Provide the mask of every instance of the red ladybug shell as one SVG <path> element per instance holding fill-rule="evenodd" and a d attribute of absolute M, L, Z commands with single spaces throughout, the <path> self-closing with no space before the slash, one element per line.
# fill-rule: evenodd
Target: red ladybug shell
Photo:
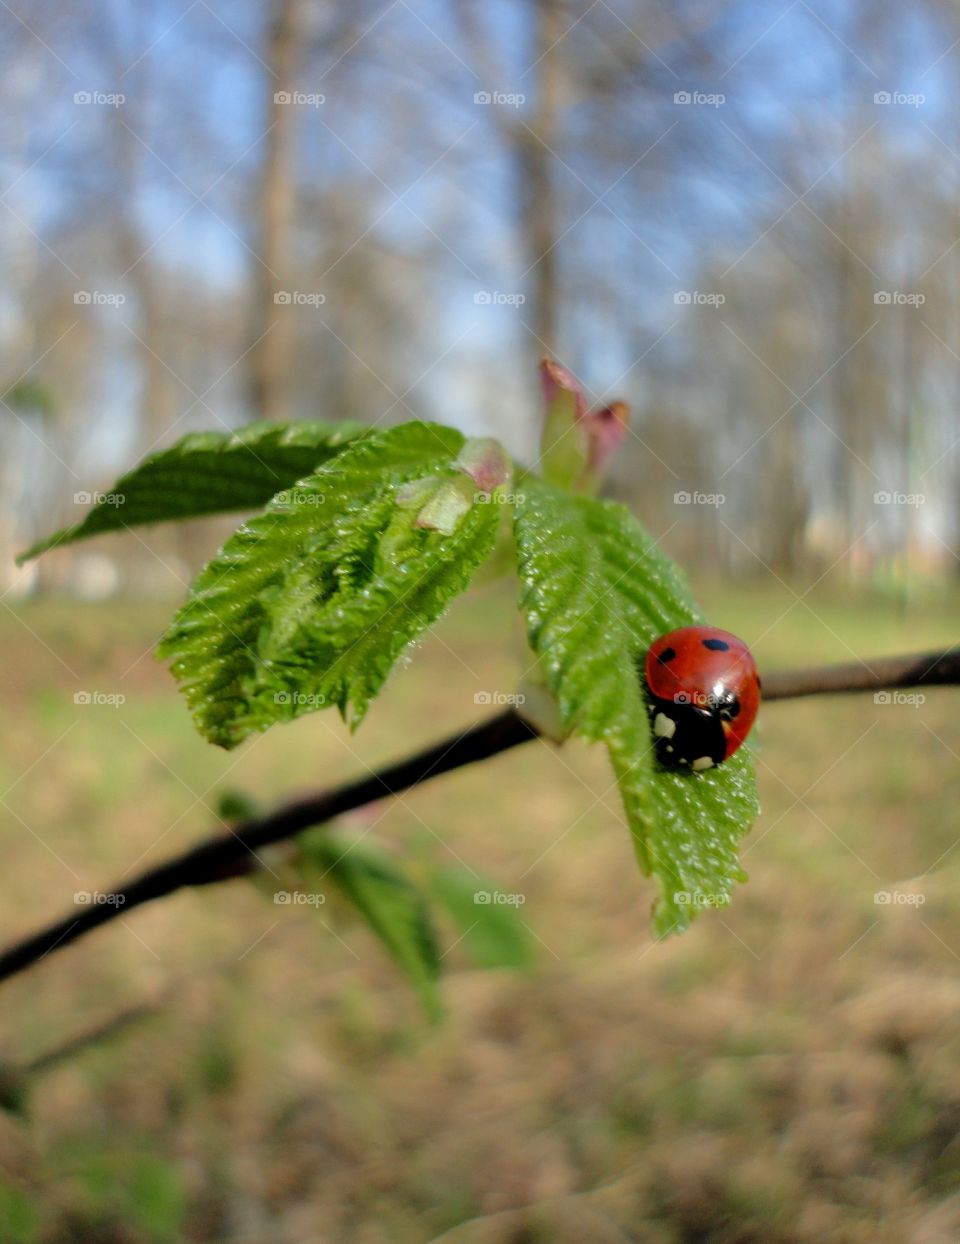
<path fill-rule="evenodd" d="M 745 642 L 729 632 L 710 626 L 690 626 L 667 633 L 653 642 L 646 655 L 645 671 L 660 758 L 671 764 L 691 763 L 696 770 L 730 757 L 745 740 L 755 720 L 760 702 L 760 681 L 755 662 Z M 723 734 L 703 758 L 688 753 L 698 747 L 688 740 L 684 722 L 719 724 Z M 662 712 L 666 720 L 657 717 Z M 712 749 L 712 761 L 707 759 Z"/>

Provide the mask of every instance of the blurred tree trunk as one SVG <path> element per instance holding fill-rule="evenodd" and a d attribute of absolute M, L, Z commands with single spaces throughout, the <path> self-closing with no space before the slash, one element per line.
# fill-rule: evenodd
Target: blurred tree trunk
<path fill-rule="evenodd" d="M 509 115 L 512 110 L 493 104 L 491 114 L 513 168 L 518 204 L 517 228 L 522 267 L 521 279 L 527 301 L 523 321 L 534 338 L 532 345 L 535 357 L 558 352 L 559 299 L 558 244 L 561 235 L 559 202 L 554 176 L 558 145 L 562 142 L 560 118 L 566 84 L 562 40 L 573 21 L 561 0 L 523 0 L 531 25 L 530 66 L 521 81 L 531 84 L 532 106 L 526 117 Z M 478 67 L 478 79 L 487 91 L 496 90 L 506 70 L 479 18 L 480 9 L 469 0 L 461 0 L 455 9 L 471 59 Z"/>
<path fill-rule="evenodd" d="M 145 456 L 165 445 L 188 403 L 171 330 L 174 320 L 149 243 L 145 243 L 140 212 L 151 189 L 144 165 L 152 152 L 152 136 L 148 127 L 157 93 L 153 84 L 152 57 L 144 56 L 140 62 L 137 88 L 121 110 L 116 110 L 114 123 L 115 175 L 119 187 L 116 250 L 124 282 L 133 288 L 137 313 L 134 344 L 140 381 L 138 408 L 139 455 Z M 181 576 L 180 566 L 191 535 L 181 524 L 158 529 L 115 555 L 129 580 L 151 583 L 158 563 L 174 585 Z M 118 30 L 111 52 L 114 81 L 122 81 L 124 68 L 132 58 Z M 131 13 L 133 46 L 147 46 L 149 37 L 143 13 Z"/>
<path fill-rule="evenodd" d="M 567 25 L 560 0 L 533 0 L 534 15 L 533 66 L 530 76 L 534 82 L 534 103 L 529 125 L 521 125 L 516 129 L 518 176 L 520 186 L 521 228 L 527 267 L 530 308 L 527 323 L 537 339 L 537 354 L 557 352 L 558 302 L 558 264 L 559 215 L 554 174 L 554 159 L 559 137 L 559 115 L 562 104 L 563 80 L 561 44 Z"/>
<path fill-rule="evenodd" d="M 803 463 L 798 434 L 799 410 L 795 408 L 781 420 L 774 432 L 770 468 L 774 494 L 771 498 L 771 506 L 767 513 L 767 560 L 770 568 L 780 576 L 789 578 L 796 574 L 803 560 L 804 544 L 810 508 L 810 502 L 803 476 Z"/>
<path fill-rule="evenodd" d="M 283 420 L 291 417 L 291 364 L 294 321 L 287 308 L 277 304 L 274 297 L 287 286 L 295 220 L 295 149 L 297 108 L 290 100 L 283 102 L 282 96 L 292 94 L 299 60 L 302 0 L 273 0 L 264 58 L 270 72 L 264 81 L 268 95 L 266 114 L 268 129 L 263 141 L 265 150 L 259 193 L 259 234 L 254 289 L 252 345 L 249 354 L 251 407 L 255 418 Z"/>
<path fill-rule="evenodd" d="M 836 366 L 837 434 L 841 443 L 840 495 L 843 500 L 844 561 L 850 573 L 864 554 L 859 538 L 873 517 L 871 496 L 880 483 L 870 465 L 882 426 L 889 427 L 887 383 L 879 359 L 873 358 L 873 343 L 868 336 L 877 322 L 875 299 L 877 278 L 867 265 L 880 269 L 884 246 L 882 211 L 871 188 L 877 173 L 877 159 L 868 143 L 853 141 L 870 127 L 858 71 L 858 55 L 848 53 L 841 116 L 843 142 L 852 144 L 841 165 L 841 190 L 836 230 L 836 269 L 839 331 L 837 349 L 848 351 Z M 874 46 L 871 27 L 876 20 L 872 6 L 857 2 L 846 15 L 845 44 L 846 48 Z"/>
<path fill-rule="evenodd" d="M 24 196 L 14 200 L 20 219 L 12 218 L 4 222 L 2 238 L 5 252 L 12 255 L 5 273 L 5 283 L 18 310 L 15 332 L 4 335 L 5 355 L 0 381 L 4 404 L 0 407 L 0 568 L 0 590 L 7 591 L 17 579 L 13 565 L 23 534 L 19 529 L 19 505 L 25 481 L 24 431 L 16 401 L 8 391 L 30 372 L 35 359 L 37 332 L 36 316 L 32 310 L 36 296 L 39 237 L 31 202 Z M 29 91 L 21 89 L 8 104 L 6 111 L 9 168 L 23 170 L 30 166 L 31 112 Z M 35 48 L 25 54 L 19 49 L 23 74 L 35 91 L 38 78 Z M 38 566 L 35 575 L 43 574 L 43 568 Z"/>
<path fill-rule="evenodd" d="M 138 88 L 113 116 L 113 153 L 116 181 L 119 188 L 116 245 L 122 281 L 134 287 L 138 316 L 136 348 L 142 377 L 139 406 L 139 437 L 141 454 L 151 453 L 175 422 L 181 404 L 177 389 L 178 381 L 174 364 L 165 358 L 166 316 L 150 246 L 144 243 L 140 211 L 149 188 L 143 165 L 152 152 L 148 122 L 155 98 L 151 57 L 144 55 L 138 64 Z M 132 56 L 119 28 L 113 34 L 109 51 L 113 82 L 120 82 Z M 151 39 L 144 14 L 131 10 L 130 46 L 147 47 Z"/>

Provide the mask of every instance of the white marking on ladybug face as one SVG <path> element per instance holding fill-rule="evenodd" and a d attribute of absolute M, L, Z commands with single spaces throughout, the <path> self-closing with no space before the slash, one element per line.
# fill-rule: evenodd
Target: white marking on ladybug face
<path fill-rule="evenodd" d="M 654 733 L 657 738 L 671 738 L 675 734 L 676 728 L 676 722 L 660 711 L 654 719 Z"/>
<path fill-rule="evenodd" d="M 712 767 L 714 763 L 712 758 L 708 756 L 705 756 L 698 758 L 692 762 L 692 767 L 694 771 L 702 771 Z"/>
<path fill-rule="evenodd" d="M 672 753 L 675 751 L 674 750 L 673 746 L 668 744 L 665 749 L 667 753 Z"/>

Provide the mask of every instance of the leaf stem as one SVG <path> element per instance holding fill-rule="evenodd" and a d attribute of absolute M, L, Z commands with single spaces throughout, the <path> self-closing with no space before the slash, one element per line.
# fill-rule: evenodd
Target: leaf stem
<path fill-rule="evenodd" d="M 458 768 L 491 757 L 538 736 L 538 731 L 511 708 L 378 772 L 344 785 L 284 803 L 265 815 L 245 820 L 226 833 L 219 832 L 174 858 L 144 871 L 135 879 L 108 892 L 112 900 L 83 907 L 0 952 L 0 981 L 10 978 L 100 926 L 128 913 L 131 909 L 189 886 L 201 886 L 246 875 L 259 867 L 257 851 L 387 795 L 396 794 Z M 901 689 L 908 687 L 960 684 L 960 646 L 943 650 L 848 664 L 775 672 L 764 676 L 763 698 L 766 702 L 812 695 Z"/>

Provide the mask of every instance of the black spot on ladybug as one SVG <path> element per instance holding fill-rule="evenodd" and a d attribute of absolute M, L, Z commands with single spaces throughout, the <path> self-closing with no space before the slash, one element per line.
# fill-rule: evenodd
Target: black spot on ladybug
<path fill-rule="evenodd" d="M 704 647 L 712 651 L 729 651 L 729 645 L 726 641 L 715 638 L 708 638 L 701 641 Z"/>
<path fill-rule="evenodd" d="M 677 654 L 673 647 L 666 647 L 657 657 L 658 664 L 666 664 L 675 659 Z"/>

